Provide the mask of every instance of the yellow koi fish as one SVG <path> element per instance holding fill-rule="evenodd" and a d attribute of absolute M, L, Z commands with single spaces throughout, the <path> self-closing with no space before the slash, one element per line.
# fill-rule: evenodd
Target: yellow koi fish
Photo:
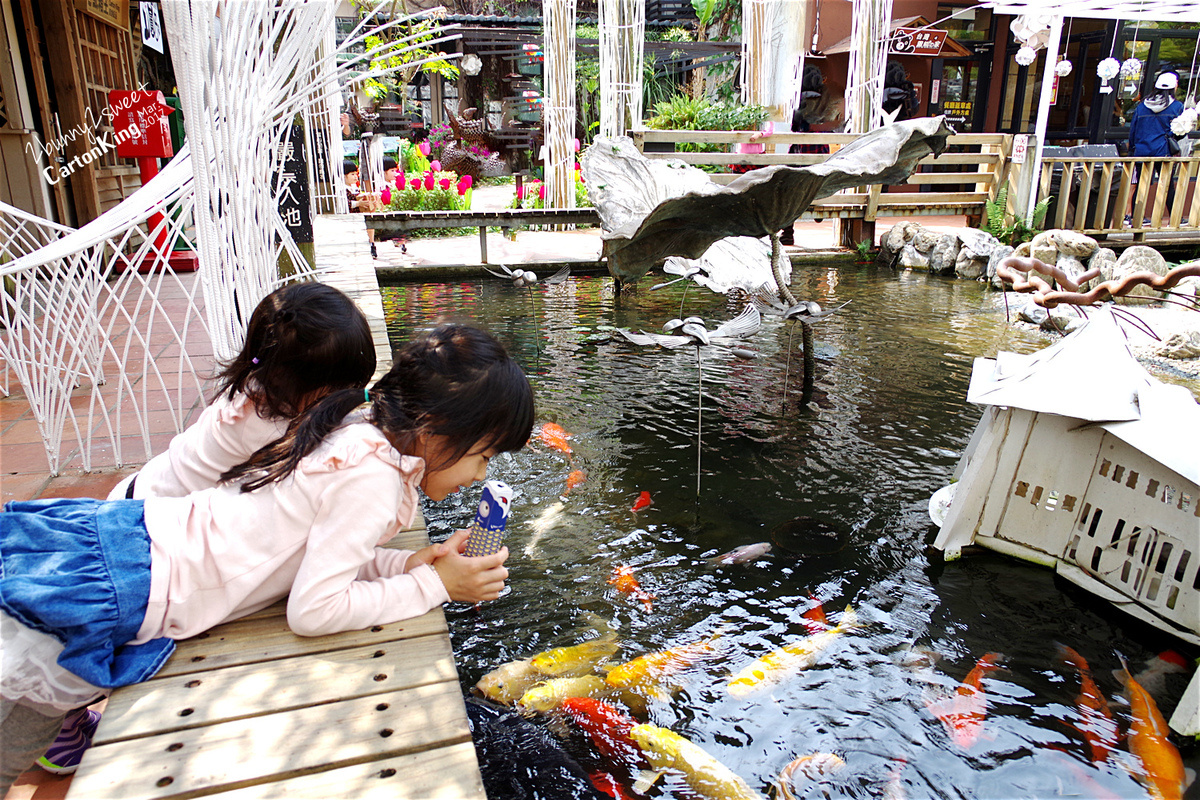
<path fill-rule="evenodd" d="M 848 605 L 838 624 L 828 630 L 807 636 L 755 660 L 732 677 L 728 685 L 729 692 L 735 696 L 745 696 L 769 684 L 777 682 L 816 663 L 820 655 L 842 634 L 860 625 L 856 612 Z"/>
<path fill-rule="evenodd" d="M 545 675 L 537 671 L 530 658 L 507 663 L 484 675 L 475 685 L 475 690 L 488 699 L 501 704 L 510 705 L 524 694 L 532 686 L 545 679 Z"/>
<path fill-rule="evenodd" d="M 700 796 L 712 800 L 762 800 L 762 796 L 750 788 L 745 781 L 701 748 L 684 737 L 669 730 L 649 724 L 638 724 L 631 728 L 630 735 L 645 754 L 652 767 L 658 770 L 673 769 L 681 772 L 685 782 Z"/>
<path fill-rule="evenodd" d="M 548 679 L 536 684 L 523 694 L 517 702 L 519 707 L 527 711 L 547 712 L 556 709 L 566 698 L 592 697 L 605 693 L 609 688 L 602 678 L 594 675 L 554 678 Z"/>
<path fill-rule="evenodd" d="M 699 641 L 643 655 L 615 667 L 607 673 L 606 680 L 610 686 L 629 689 L 652 688 L 664 678 L 679 672 L 701 660 L 715 655 L 719 652 L 714 643 L 719 637 L 719 633 Z"/>
<path fill-rule="evenodd" d="M 619 649 L 615 633 L 610 632 L 600 637 L 575 645 L 550 649 L 532 657 L 532 666 L 543 675 L 554 677 L 561 677 L 586 674 L 597 664 L 605 660 Z"/>

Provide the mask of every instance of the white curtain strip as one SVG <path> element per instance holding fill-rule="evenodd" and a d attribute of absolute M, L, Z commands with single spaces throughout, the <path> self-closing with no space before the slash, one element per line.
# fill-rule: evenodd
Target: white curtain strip
<path fill-rule="evenodd" d="M 880 126 L 883 118 L 882 106 L 884 93 L 883 83 L 891 35 L 892 0 L 852 0 L 852 27 L 845 104 L 846 133 L 865 133 Z"/>
<path fill-rule="evenodd" d="M 743 39 L 742 52 L 743 98 L 746 103 L 767 107 L 770 118 L 778 120 L 790 119 L 791 113 L 800 103 L 800 88 L 806 46 L 808 37 L 807 6 L 803 0 L 743 0 Z"/>
<path fill-rule="evenodd" d="M 613 137 L 625 135 L 628 129 L 640 125 L 643 111 L 642 89 L 645 25 L 645 6 L 637 0 L 599 0 L 600 102 L 600 135 Z"/>
<path fill-rule="evenodd" d="M 574 167 L 576 155 L 574 146 L 576 109 L 575 94 L 575 40 L 576 0 L 543 0 L 544 98 L 543 113 L 545 133 L 544 180 L 546 188 L 545 207 L 575 208 Z"/>

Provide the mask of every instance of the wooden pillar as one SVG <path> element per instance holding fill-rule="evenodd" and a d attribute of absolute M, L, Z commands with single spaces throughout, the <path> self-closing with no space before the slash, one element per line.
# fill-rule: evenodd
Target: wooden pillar
<path fill-rule="evenodd" d="M 99 190 L 94 167 L 71 160 L 87 152 L 92 145 L 92 128 L 85 111 L 85 91 L 78 61 L 78 36 L 74 23 L 75 5 L 57 0 L 38 0 L 44 37 L 49 46 L 46 50 L 52 90 L 59 108 L 58 119 L 61 134 L 68 136 L 75 132 L 74 140 L 67 144 L 61 154 L 65 161 L 59 163 L 72 171 L 69 178 L 77 221 L 81 225 L 99 216 L 101 212 Z M 59 135 L 60 131 L 46 130 L 49 139 Z"/>

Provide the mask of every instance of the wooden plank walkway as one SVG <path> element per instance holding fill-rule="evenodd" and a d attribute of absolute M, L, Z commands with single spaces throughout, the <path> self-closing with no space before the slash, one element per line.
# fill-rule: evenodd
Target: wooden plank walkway
<path fill-rule="evenodd" d="M 486 800 L 442 608 L 398 623 L 316 638 L 297 637 L 287 628 L 284 601 L 180 643 L 169 661 L 151 681 L 117 690 L 110 697 L 94 741 L 69 787 L 67 798 L 184 798 L 205 796 L 242 800 L 253 798 L 444 798 Z M 321 218 L 317 225 L 317 264 L 338 265 L 325 278 L 360 301 L 378 338 L 384 320 L 361 216 Z M 422 519 L 398 536 L 387 546 L 413 550 L 429 543 Z M 380 358 L 391 364 L 384 330 Z"/>

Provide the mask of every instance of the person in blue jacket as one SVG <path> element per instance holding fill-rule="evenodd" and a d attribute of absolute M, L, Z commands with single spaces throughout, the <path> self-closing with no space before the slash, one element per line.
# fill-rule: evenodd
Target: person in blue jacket
<path fill-rule="evenodd" d="M 1182 103 L 1175 98 L 1174 92 L 1178 85 L 1178 76 L 1175 72 L 1163 71 L 1155 80 L 1155 90 L 1143 98 L 1134 109 L 1130 123 L 1129 146 L 1130 155 L 1136 157 L 1167 157 L 1178 156 L 1180 152 L 1177 140 L 1171 130 L 1171 122 L 1184 111 Z M 1168 209 L 1174 200 L 1174 181 L 1172 176 L 1167 201 Z M 1139 164 L 1135 169 L 1134 182 L 1138 183 L 1141 169 Z M 1157 177 L 1159 167 L 1155 166 L 1153 178 Z"/>

